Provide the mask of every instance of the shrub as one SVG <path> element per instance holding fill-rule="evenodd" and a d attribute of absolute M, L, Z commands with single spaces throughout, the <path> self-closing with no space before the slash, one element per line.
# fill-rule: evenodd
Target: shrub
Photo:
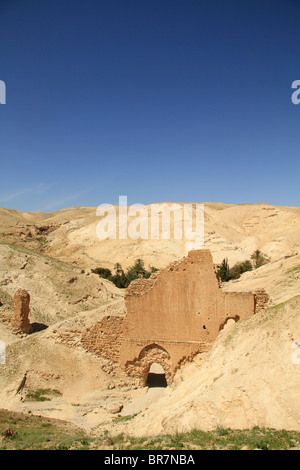
<path fill-rule="evenodd" d="M 247 271 L 251 271 L 253 268 L 250 260 L 246 260 L 242 262 L 238 262 L 230 269 L 229 274 L 229 280 L 232 279 L 238 279 L 243 273 Z"/>
<path fill-rule="evenodd" d="M 112 276 L 112 271 L 106 268 L 99 267 L 97 268 L 91 270 L 91 271 L 96 274 L 103 278 L 108 279 Z"/>
<path fill-rule="evenodd" d="M 223 282 L 226 282 L 233 279 L 238 279 L 244 272 L 252 270 L 252 265 L 250 260 L 246 260 L 241 262 L 237 262 L 231 269 L 229 266 L 227 258 L 224 258 L 222 263 L 218 269 L 217 271 L 217 275 L 219 279 Z"/>
<path fill-rule="evenodd" d="M 114 275 L 109 269 L 100 267 L 92 270 L 92 272 L 112 282 L 119 288 L 124 288 L 128 287 L 130 283 L 134 280 L 141 278 L 149 278 L 152 274 L 158 270 L 158 269 L 152 266 L 147 271 L 145 268 L 143 259 L 137 259 L 134 265 L 128 268 L 126 274 L 124 271 L 120 263 L 116 263 L 114 267 L 115 271 Z"/>

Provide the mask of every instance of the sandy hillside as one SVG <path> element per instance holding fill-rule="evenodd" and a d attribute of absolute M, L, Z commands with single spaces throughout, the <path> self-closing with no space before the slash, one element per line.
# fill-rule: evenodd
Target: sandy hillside
<path fill-rule="evenodd" d="M 122 296 L 123 292 L 116 288 L 113 284 L 77 267 L 24 248 L 19 246 L 13 246 L 0 242 L 0 299 L 2 304 L 0 312 L 3 317 L 5 312 L 9 315 L 13 309 L 13 297 L 18 288 L 26 289 L 31 297 L 30 306 L 31 310 L 30 317 L 31 322 L 43 323 L 49 326 L 68 317 L 72 317 L 81 311 L 94 309 L 110 302 L 113 298 Z"/>
<path fill-rule="evenodd" d="M 109 412 L 127 398 L 124 388 L 129 380 L 120 370 L 117 376 L 109 361 L 89 353 L 82 347 L 81 340 L 82 334 L 105 315 L 125 315 L 124 291 L 117 289 L 113 284 L 77 267 L 22 247 L 10 245 L 0 242 L 0 339 L 6 343 L 6 362 L 0 365 L 0 408 L 33 413 L 70 420 L 82 427 L 88 428 L 95 422 L 111 419 L 115 416 Z M 18 287 L 26 289 L 30 294 L 30 321 L 35 330 L 30 334 L 19 334 L 13 329 L 10 321 L 13 315 L 13 296 Z M 45 389 L 59 393 L 50 396 L 51 402 L 22 401 L 27 392 Z M 27 371 L 26 387 L 23 395 L 16 395 L 16 391 L 23 377 Z"/>
<path fill-rule="evenodd" d="M 74 316 L 53 325 L 42 331 L 31 334 L 21 338 L 15 336 L 6 346 L 6 363 L 0 366 L 0 408 L 16 411 L 26 412 L 30 411 L 34 414 L 71 421 L 79 426 L 88 429 L 101 423 L 112 420 L 115 416 L 114 409 L 132 398 L 136 390 L 129 378 L 121 370 L 115 371 L 108 360 L 92 354 L 88 352 L 82 347 L 81 340 L 82 333 L 105 315 L 124 315 L 124 309 L 123 298 L 114 300 L 108 304 L 93 310 L 83 311 Z M 25 398 L 27 394 L 39 390 L 50 390 L 49 401 L 31 401 Z M 16 394 L 17 389 L 23 377 L 27 371 L 26 387 L 22 393 Z"/>
<path fill-rule="evenodd" d="M 127 268 L 139 257 L 143 258 L 147 266 L 163 267 L 187 254 L 188 245 L 186 240 L 162 240 L 162 225 L 159 240 L 134 240 L 130 238 L 123 240 L 98 240 L 96 229 L 100 219 L 96 214 L 96 208 L 79 208 L 66 209 L 50 214 L 32 213 L 23 213 L 7 209 L 0 209 L 0 238 L 39 251 L 68 263 L 74 263 L 83 268 L 93 268 L 99 265 L 112 268 L 117 261 Z M 298 253 L 300 242 L 300 208 L 272 206 L 265 204 L 228 205 L 219 203 L 204 203 L 204 221 L 205 247 L 212 251 L 214 262 L 219 263 L 227 256 L 230 264 L 249 257 L 254 250 L 258 248 L 275 260 L 281 257 Z M 148 218 L 146 217 L 150 235 L 150 206 L 148 206 Z M 128 225 L 135 220 L 136 216 L 128 219 Z M 173 226 L 173 220 L 171 216 L 171 229 Z"/>
<path fill-rule="evenodd" d="M 253 291 L 263 287 L 269 296 L 271 305 L 275 305 L 283 302 L 295 296 L 299 295 L 300 291 L 300 255 L 293 256 L 280 258 L 277 260 L 262 266 L 255 270 L 246 272 L 238 279 L 224 283 L 223 289 L 227 291 Z"/>

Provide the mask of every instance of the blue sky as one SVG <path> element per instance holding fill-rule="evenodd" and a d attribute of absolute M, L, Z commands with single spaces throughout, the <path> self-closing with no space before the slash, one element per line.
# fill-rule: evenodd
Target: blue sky
<path fill-rule="evenodd" d="M 6 83 L 6 105 L 0 105 L 0 151 L 1 171 L 0 206 L 29 212 L 36 211 L 49 212 L 72 206 L 97 206 L 104 203 L 118 204 L 119 195 L 127 195 L 128 203 L 181 202 L 267 203 L 279 205 L 300 206 L 300 106 L 292 103 L 292 82 L 300 79 L 300 0 L 0 0 L 0 79 Z"/>

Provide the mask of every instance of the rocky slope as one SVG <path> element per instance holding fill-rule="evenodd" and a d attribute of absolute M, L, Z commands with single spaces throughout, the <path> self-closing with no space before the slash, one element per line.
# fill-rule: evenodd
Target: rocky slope
<path fill-rule="evenodd" d="M 223 284 L 223 289 L 229 291 L 253 291 L 256 289 L 263 287 L 266 291 L 270 299 L 270 304 L 276 305 L 298 295 L 300 291 L 300 255 L 291 256 L 279 258 L 279 259 L 262 266 L 255 270 L 244 273 L 239 279 L 230 281 Z"/>
<path fill-rule="evenodd" d="M 122 296 L 123 292 L 118 289 L 111 283 L 100 278 L 96 275 L 64 262 L 52 258 L 36 251 L 30 250 L 17 245 L 10 245 L 4 242 L 0 242 L 0 298 L 2 305 L 0 309 L 0 314 L 5 318 L 5 312 L 9 315 L 13 309 L 13 299 L 16 289 L 22 288 L 28 291 L 31 297 L 30 305 L 31 311 L 31 322 L 43 323 L 49 326 L 66 318 L 72 317 L 81 311 L 94 309 L 110 302 L 115 298 Z"/>

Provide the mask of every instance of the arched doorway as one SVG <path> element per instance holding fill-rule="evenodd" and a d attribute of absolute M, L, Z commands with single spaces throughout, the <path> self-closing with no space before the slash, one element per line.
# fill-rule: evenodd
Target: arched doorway
<path fill-rule="evenodd" d="M 127 361 L 124 368 L 128 375 L 140 379 L 141 386 L 147 385 L 148 376 L 150 371 L 151 365 L 155 363 L 160 365 L 163 369 L 163 374 L 165 374 L 165 379 L 168 385 L 171 381 L 173 376 L 172 369 L 171 361 L 169 353 L 161 346 L 155 343 L 153 343 L 144 347 L 140 352 L 137 358 L 132 361 Z M 152 377 L 156 379 L 159 377 Z M 151 374 L 153 373 L 151 370 Z"/>
<path fill-rule="evenodd" d="M 161 364 L 155 362 L 151 364 L 146 382 L 146 384 L 149 388 L 160 387 L 167 387 L 167 383 L 166 379 L 165 372 Z"/>

